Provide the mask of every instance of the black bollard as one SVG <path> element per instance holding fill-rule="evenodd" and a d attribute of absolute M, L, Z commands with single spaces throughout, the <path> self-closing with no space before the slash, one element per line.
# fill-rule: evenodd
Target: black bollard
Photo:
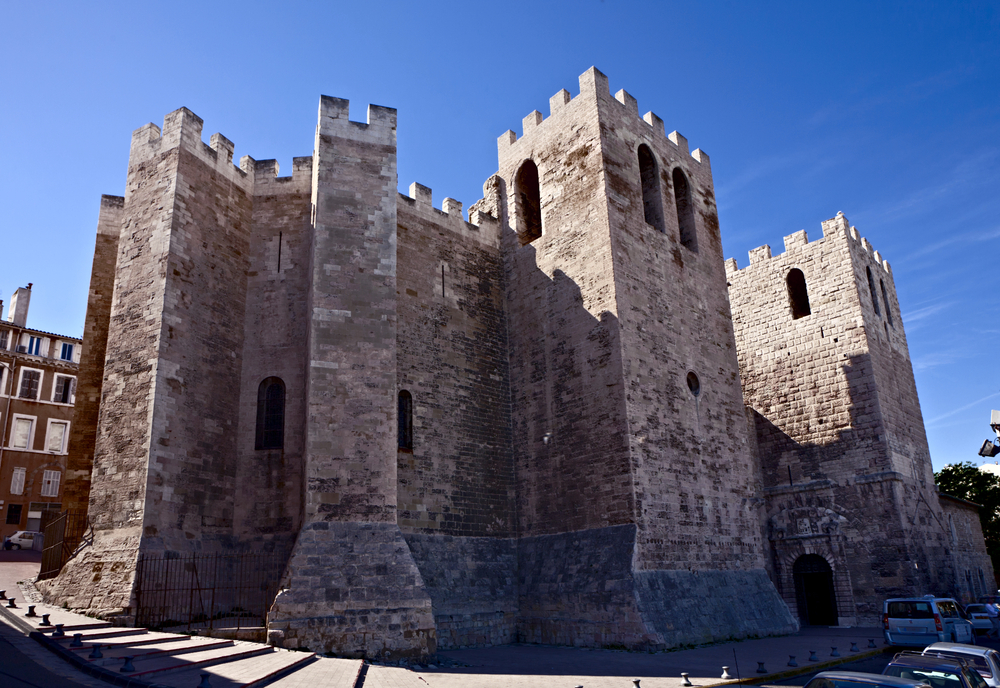
<path fill-rule="evenodd" d="M 819 661 L 819 659 L 815 650 L 810 650 L 809 653 L 810 651 L 809 661 Z"/>
<path fill-rule="evenodd" d="M 851 643 L 850 652 L 858 652 L 860 651 L 858 647 L 857 643 L 852 641 Z"/>
<path fill-rule="evenodd" d="M 50 614 L 44 614 L 43 613 L 41 622 L 38 624 L 41 626 L 51 626 L 51 624 L 49 620 Z"/>
<path fill-rule="evenodd" d="M 89 659 L 100 659 L 104 657 L 100 650 L 100 644 L 95 644 L 91 652 L 88 656 Z"/>
<path fill-rule="evenodd" d="M 756 671 L 758 673 L 768 673 L 765 667 L 765 662 L 759 661 L 758 662 L 758 667 Z"/>
<path fill-rule="evenodd" d="M 839 657 L 841 656 L 836 646 L 832 646 L 831 648 L 831 652 L 830 656 L 833 657 Z"/>
<path fill-rule="evenodd" d="M 127 673 L 135 671 L 135 667 L 133 666 L 132 661 L 135 658 L 132 656 L 125 656 L 123 665 L 120 669 L 120 673 Z"/>
<path fill-rule="evenodd" d="M 686 672 L 682 672 L 681 674 L 682 680 L 683 678 L 682 686 L 686 686 L 685 687 L 694 685 L 690 682 L 689 675 L 690 674 Z"/>
<path fill-rule="evenodd" d="M 64 624 L 56 624 L 55 629 L 51 637 L 64 637 L 65 635 L 64 628 Z"/>
<path fill-rule="evenodd" d="M 205 673 L 200 674 L 201 681 L 196 688 L 212 688 L 209 679 L 211 674 Z"/>
<path fill-rule="evenodd" d="M 82 638 L 82 633 L 75 633 L 71 642 L 68 647 L 75 648 L 83 647 Z"/>
<path fill-rule="evenodd" d="M 17 609 L 17 606 L 15 602 L 16 598 L 12 597 L 8 600 L 7 608 Z"/>
<path fill-rule="evenodd" d="M 789 662 L 788 660 L 787 666 L 791 667 L 795 667 L 799 666 L 794 655 L 790 655 L 789 658 Z"/>
<path fill-rule="evenodd" d="M 36 617 L 35 609 L 36 605 L 29 605 L 28 610 L 28 612 L 24 615 L 27 617 Z"/>
<path fill-rule="evenodd" d="M 0 600 L 2 600 L 6 599 L 6 590 L 0 590 Z"/>
<path fill-rule="evenodd" d="M 869 639 L 868 644 L 868 648 L 877 648 L 877 646 L 874 639 Z"/>

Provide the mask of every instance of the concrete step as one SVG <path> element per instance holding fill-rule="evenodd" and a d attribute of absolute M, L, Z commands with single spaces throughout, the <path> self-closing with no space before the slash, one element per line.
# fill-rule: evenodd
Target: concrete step
<path fill-rule="evenodd" d="M 122 674 L 129 677 L 143 677 L 158 673 L 229 662 L 257 655 L 273 653 L 274 649 L 266 645 L 229 641 L 234 644 L 228 646 L 173 655 L 159 655 L 148 657 L 136 656 L 133 662 L 136 671 Z M 103 667 L 109 669 L 121 668 L 123 661 Z"/>
<path fill-rule="evenodd" d="M 51 639 L 66 645 L 72 642 L 74 635 L 78 633 L 81 635 L 81 640 L 85 642 L 106 638 L 120 638 L 134 636 L 141 636 L 148 633 L 147 629 L 119 628 L 94 628 L 96 629 L 65 630 L 65 635 L 60 637 L 52 637 L 51 633 L 48 634 Z"/>
<path fill-rule="evenodd" d="M 154 643 L 183 642 L 187 641 L 192 637 L 187 635 L 156 632 L 148 632 L 144 634 L 131 634 L 118 636 L 88 639 L 85 635 L 82 639 L 84 648 L 66 648 L 76 651 L 89 653 L 94 644 L 100 644 L 102 649 L 111 647 L 126 646 L 134 647 Z"/>
<path fill-rule="evenodd" d="M 101 646 L 102 659 L 89 659 L 92 648 L 80 648 L 80 655 L 93 665 L 118 668 L 122 665 L 122 658 L 126 656 L 133 656 L 136 661 L 157 656 L 169 655 L 178 656 L 188 653 L 233 646 L 233 642 L 225 639 L 200 639 L 194 638 L 189 642 L 181 642 L 173 641 L 135 645 L 121 645 L 109 647 Z"/>
<path fill-rule="evenodd" d="M 270 688 L 353 688 L 356 684 L 363 665 L 363 660 L 317 657 L 313 662 L 304 665 L 274 681 L 266 684 Z M 216 685 L 213 680 L 212 686 Z"/>
<path fill-rule="evenodd" d="M 272 652 L 205 667 L 190 668 L 157 675 L 150 680 L 158 685 L 173 688 L 190 688 L 199 684 L 201 674 L 208 674 L 212 688 L 256 688 L 266 685 L 272 687 L 275 677 L 289 674 L 294 677 L 299 671 L 308 670 L 316 659 L 315 653 L 284 650 L 273 650 Z M 311 682 L 307 684 L 308 688 L 353 688 L 357 673 L 355 672 L 350 683 L 327 683 Z"/>

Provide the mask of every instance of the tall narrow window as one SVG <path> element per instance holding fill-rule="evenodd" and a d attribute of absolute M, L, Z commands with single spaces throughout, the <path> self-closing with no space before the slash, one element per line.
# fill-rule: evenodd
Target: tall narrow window
<path fill-rule="evenodd" d="M 686 176 L 680 168 L 675 168 L 672 175 L 673 186 L 680 238 L 681 244 L 693 251 L 698 251 L 694 212 L 694 208 L 691 196 L 690 186 Z"/>
<path fill-rule="evenodd" d="M 869 267 L 866 267 L 867 278 L 871 297 L 875 313 L 877 316 L 881 316 L 878 296 L 875 287 L 873 276 Z"/>
<path fill-rule="evenodd" d="M 20 389 L 18 396 L 21 398 L 37 400 L 41 378 L 41 371 L 27 369 L 23 369 L 22 372 Z"/>
<path fill-rule="evenodd" d="M 6 350 L 8 347 L 9 330 L 3 329 L 0 332 L 0 349 Z"/>
<path fill-rule="evenodd" d="M 540 194 L 539 178 L 537 166 L 529 159 L 523 163 L 517 173 L 515 180 L 515 189 L 520 226 L 518 227 L 521 245 L 525 245 L 542 236 L 542 224 Z"/>
<path fill-rule="evenodd" d="M 73 399 L 73 395 L 75 384 L 75 378 L 61 375 L 56 375 L 52 401 L 58 403 L 71 403 Z"/>
<path fill-rule="evenodd" d="M 283 449 L 283 433 L 285 409 L 285 387 L 283 381 L 277 377 L 269 377 L 261 382 L 258 391 L 256 434 L 255 449 Z"/>
<path fill-rule="evenodd" d="M 68 435 L 68 423 L 64 422 L 50 421 L 47 434 L 46 443 L 46 451 L 59 454 L 64 453 L 67 435 Z"/>
<path fill-rule="evenodd" d="M 23 505 L 19 504 L 9 504 L 6 519 L 6 525 L 20 525 Z"/>
<path fill-rule="evenodd" d="M 13 422 L 12 433 L 10 444 L 11 448 L 18 449 L 30 449 L 32 441 L 34 418 L 15 417 Z"/>
<path fill-rule="evenodd" d="M 795 268 L 789 271 L 786 280 L 789 299 L 793 319 L 797 319 L 811 314 L 805 278 L 801 270 Z"/>
<path fill-rule="evenodd" d="M 61 348 L 61 360 L 71 361 L 73 360 L 74 348 L 74 344 L 62 343 Z"/>
<path fill-rule="evenodd" d="M 645 222 L 661 232 L 665 232 L 663 216 L 662 200 L 657 163 L 649 147 L 642 143 L 637 150 L 640 173 Z"/>
<path fill-rule="evenodd" d="M 892 310 L 890 306 L 886 288 L 885 289 L 884 281 L 880 279 L 879 281 L 880 283 L 882 298 L 885 307 L 886 313 L 886 317 L 888 321 L 889 325 L 894 326 L 892 314 Z"/>
<path fill-rule="evenodd" d="M 42 338 L 41 337 L 29 336 L 29 342 L 28 349 L 27 353 L 38 356 L 40 355 L 40 350 Z"/>
<path fill-rule="evenodd" d="M 398 395 L 398 450 L 412 451 L 413 447 L 413 403 L 411 394 L 405 390 L 401 390 Z"/>

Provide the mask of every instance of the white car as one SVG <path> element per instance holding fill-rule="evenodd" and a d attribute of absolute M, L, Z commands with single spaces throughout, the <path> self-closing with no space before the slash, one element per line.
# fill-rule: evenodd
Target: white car
<path fill-rule="evenodd" d="M 968 666 L 976 671 L 991 688 L 1000 688 L 1000 653 L 990 648 L 972 645 L 942 642 L 932 644 L 925 648 L 922 654 L 965 659 Z"/>
<path fill-rule="evenodd" d="M 40 540 L 43 536 L 42 532 L 32 531 L 18 531 L 8 539 L 10 539 L 12 549 L 31 549 L 36 538 Z"/>
<path fill-rule="evenodd" d="M 978 633 L 984 633 L 988 634 L 992 629 L 992 624 L 986 610 L 985 604 L 979 603 L 966 605 L 965 609 L 966 615 L 969 619 Z"/>
<path fill-rule="evenodd" d="M 958 603 L 953 598 L 938 598 L 932 595 L 918 598 L 895 598 L 886 600 L 884 604 L 883 623 L 883 634 L 887 644 L 895 646 L 925 647 L 930 643 L 943 642 L 966 643 L 975 644 L 975 631 L 972 623 L 961 616 Z"/>

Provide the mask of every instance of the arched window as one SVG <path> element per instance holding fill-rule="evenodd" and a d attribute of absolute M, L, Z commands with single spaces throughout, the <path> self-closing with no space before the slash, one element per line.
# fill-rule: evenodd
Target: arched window
<path fill-rule="evenodd" d="M 283 381 L 277 377 L 268 377 L 261 382 L 258 389 L 257 416 L 255 449 L 282 449 L 285 408 L 285 387 Z"/>
<path fill-rule="evenodd" d="M 537 167 L 533 161 L 529 159 L 523 163 L 517 173 L 515 180 L 515 186 L 517 209 L 520 222 L 519 231 L 521 245 L 525 245 L 542 236 L 542 224 L 540 194 L 539 177 Z"/>
<path fill-rule="evenodd" d="M 881 289 L 882 299 L 885 306 L 886 313 L 886 317 L 888 321 L 889 325 L 894 326 L 891 307 L 889 301 L 886 288 L 885 289 L 884 281 L 881 279 L 879 280 Z"/>
<path fill-rule="evenodd" d="M 868 283 L 875 314 L 879 317 L 881 315 L 878 297 L 875 287 L 873 276 L 869 267 L 866 266 L 866 270 Z"/>
<path fill-rule="evenodd" d="M 694 208 L 691 196 L 690 186 L 686 177 L 682 170 L 678 167 L 673 170 L 672 177 L 680 238 L 681 244 L 693 251 L 698 251 L 694 212 Z"/>
<path fill-rule="evenodd" d="M 411 394 L 405 390 L 401 390 L 398 395 L 398 450 L 412 451 L 413 447 L 413 403 Z"/>
<path fill-rule="evenodd" d="M 645 222 L 661 232 L 665 232 L 663 216 L 662 200 L 657 163 L 649 147 L 642 143 L 637 152 L 640 172 Z"/>
<path fill-rule="evenodd" d="M 795 268 L 789 271 L 786 279 L 788 295 L 793 319 L 796 319 L 810 315 L 811 313 L 805 278 L 801 270 Z"/>

